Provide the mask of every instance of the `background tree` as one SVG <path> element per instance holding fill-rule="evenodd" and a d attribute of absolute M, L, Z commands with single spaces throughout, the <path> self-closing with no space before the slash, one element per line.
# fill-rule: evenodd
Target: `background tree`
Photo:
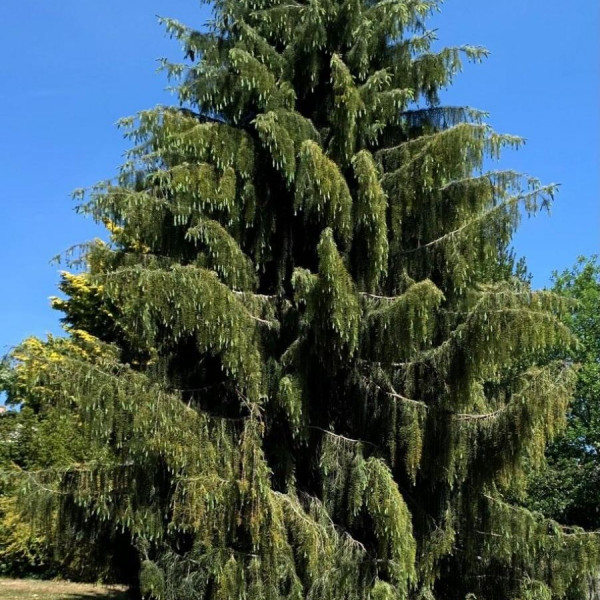
<path fill-rule="evenodd" d="M 107 524 L 90 535 L 86 527 L 81 527 L 81 521 L 89 519 L 81 511 L 77 517 L 81 520 L 75 532 L 75 510 L 71 511 L 71 525 L 67 529 L 57 507 L 46 514 L 43 520 L 21 518 L 20 501 L 13 473 L 21 473 L 23 477 L 35 477 L 39 471 L 60 476 L 79 465 L 102 460 L 104 448 L 95 443 L 83 425 L 76 402 L 67 407 L 56 399 L 56 393 L 48 386 L 23 387 L 23 370 L 19 367 L 11 371 L 5 370 L 1 388 L 10 391 L 12 400 L 19 399 L 22 405 L 0 416 L 0 509 L 0 573 L 11 576 L 62 577 L 78 580 L 98 581 L 133 580 L 127 573 L 138 566 L 135 557 L 122 546 L 129 539 L 117 533 Z M 100 349 L 93 338 L 83 331 L 70 330 L 71 339 L 50 337 L 45 343 L 32 337 L 25 341 L 12 358 L 17 359 L 38 360 L 37 368 L 45 369 L 50 364 L 59 363 L 66 357 L 88 359 Z"/>
<path fill-rule="evenodd" d="M 564 433 L 549 446 L 547 453 L 547 466 L 531 483 L 529 487 L 531 505 L 545 514 L 568 524 L 578 525 L 591 529 L 600 529 L 600 294 L 600 267 L 596 256 L 589 259 L 581 258 L 574 267 L 554 276 L 553 291 L 577 302 L 572 313 L 565 315 L 565 322 L 581 342 L 564 358 L 579 365 L 575 398 L 570 408 L 567 427 Z"/>
<path fill-rule="evenodd" d="M 93 343 L 98 351 L 84 356 L 21 352 L 17 358 L 20 382 L 10 393 L 25 405 L 39 386 L 64 410 L 75 409 L 89 438 L 103 455 L 60 472 L 43 470 L 23 477 L 22 492 L 33 515 L 60 515 L 63 531 L 94 533 L 107 523 L 127 535 L 141 560 L 141 591 L 156 598 L 339 599 L 462 598 L 471 593 L 487 599 L 585 597 L 587 577 L 597 567 L 597 539 L 510 504 L 506 498 L 524 485 L 524 465 L 541 460 L 547 440 L 563 425 L 574 374 L 563 361 L 539 361 L 540 354 L 572 344 L 572 334 L 559 318 L 566 304 L 560 295 L 533 291 L 512 274 L 509 244 L 522 210 L 534 212 L 547 205 L 555 188 L 511 171 L 484 171 L 486 160 L 522 143 L 518 137 L 494 133 L 476 109 L 439 106 L 439 93 L 460 69 L 462 57 L 478 62 L 487 52 L 470 46 L 432 51 L 435 36 L 425 23 L 436 2 L 412 0 L 219 1 L 215 3 L 215 19 L 204 33 L 165 19 L 168 31 L 182 43 L 187 63 L 163 65 L 177 79 L 181 108 L 160 107 L 121 122 L 134 146 L 117 179 L 95 186 L 80 209 L 111 228 L 112 243 L 95 242 L 83 249 L 87 272 L 63 278 L 65 325 L 90 337 L 72 343 Z"/>

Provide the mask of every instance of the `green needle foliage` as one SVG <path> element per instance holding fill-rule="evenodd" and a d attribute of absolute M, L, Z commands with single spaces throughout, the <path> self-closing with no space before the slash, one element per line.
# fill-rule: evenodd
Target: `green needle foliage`
<path fill-rule="evenodd" d="M 291 600 L 512 599 L 585 598 L 588 578 L 598 565 L 598 538 L 566 528 L 507 502 L 524 487 L 524 466 L 542 460 L 546 442 L 563 427 L 574 378 L 569 363 L 538 359 L 574 341 L 560 317 L 568 304 L 560 295 L 533 291 L 516 276 L 508 244 L 523 212 L 534 213 L 548 205 L 555 187 L 511 171 L 486 171 L 484 167 L 506 147 L 519 147 L 521 138 L 494 133 L 479 110 L 439 105 L 439 91 L 451 83 L 463 60 L 480 61 L 487 51 L 469 46 L 432 51 L 435 38 L 425 22 L 438 3 L 430 0 L 217 0 L 214 20 L 201 32 L 165 18 L 166 30 L 182 43 L 186 63 L 163 65 L 176 82 L 181 108 L 158 107 L 121 122 L 133 146 L 117 179 L 97 185 L 82 202 L 81 211 L 110 226 L 112 243 L 93 242 L 84 251 L 85 273 L 63 276 L 64 299 L 55 301 L 69 330 L 86 332 L 93 353 L 19 353 L 12 399 L 26 403 L 38 395 L 77 414 L 91 441 L 105 450 L 100 459 L 52 471 L 39 470 L 21 479 L 24 504 L 37 519 L 59 514 L 69 532 L 108 524 L 128 537 L 141 560 L 140 587 L 145 596 L 167 600 Z M 87 516 L 72 526 L 71 513 Z"/>
<path fill-rule="evenodd" d="M 72 579 L 94 581 L 132 580 L 130 573 L 139 563 L 136 556 L 132 554 L 128 535 L 116 532 L 108 521 L 91 533 L 82 528 L 76 530 L 66 527 L 58 509 L 45 513 L 41 519 L 23 519 L 20 510 L 26 504 L 18 493 L 24 478 L 36 478 L 38 473 L 62 474 L 69 471 L 76 465 L 103 461 L 107 454 L 106 446 L 100 441 L 96 443 L 83 423 L 77 410 L 65 409 L 63 402 L 56 402 L 52 388 L 23 386 L 22 369 L 5 371 L 6 378 L 2 383 L 2 388 L 11 390 L 13 399 L 18 398 L 25 406 L 20 410 L 12 410 L 0 416 L 0 574 L 9 576 L 53 578 L 57 576 Z M 49 338 L 45 343 L 30 337 L 14 355 L 15 360 L 38 360 L 40 370 L 67 355 L 84 360 L 98 351 L 99 347 L 87 333 L 72 330 L 69 338 Z M 70 517 L 73 527 L 78 519 L 88 519 L 84 513 L 71 510 Z"/>

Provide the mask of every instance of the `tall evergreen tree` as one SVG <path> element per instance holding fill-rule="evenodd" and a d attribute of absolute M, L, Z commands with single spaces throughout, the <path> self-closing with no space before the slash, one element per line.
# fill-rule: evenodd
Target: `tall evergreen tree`
<path fill-rule="evenodd" d="M 216 0 L 214 21 L 202 32 L 165 19 L 167 30 L 183 44 L 186 63 L 163 65 L 177 81 L 181 108 L 158 107 L 121 122 L 134 146 L 117 179 L 94 187 L 81 209 L 112 230 L 112 243 L 95 242 L 84 248 L 85 274 L 63 276 L 64 300 L 56 300 L 68 327 L 94 337 L 95 352 L 35 353 L 19 361 L 12 396 L 40 393 L 76 412 L 90 437 L 106 449 L 103 459 L 65 469 L 28 473 L 22 488 L 33 515 L 60 514 L 67 525 L 73 512 L 88 531 L 108 522 L 128 534 L 141 559 L 141 592 L 163 599 L 430 599 L 583 598 L 588 575 L 598 564 L 597 538 L 546 520 L 508 502 L 523 486 L 523 465 L 542 458 L 546 441 L 562 426 L 574 379 L 567 363 L 539 360 L 549 349 L 572 343 L 571 333 L 559 320 L 564 300 L 548 292 L 533 292 L 515 276 L 508 247 L 522 210 L 534 212 L 547 205 L 555 188 L 511 171 L 486 171 L 487 159 L 521 143 L 521 138 L 494 133 L 479 110 L 439 105 L 439 91 L 450 84 L 464 58 L 479 62 L 486 51 L 468 46 L 432 51 L 435 37 L 425 22 L 438 3 L 431 0 Z"/>

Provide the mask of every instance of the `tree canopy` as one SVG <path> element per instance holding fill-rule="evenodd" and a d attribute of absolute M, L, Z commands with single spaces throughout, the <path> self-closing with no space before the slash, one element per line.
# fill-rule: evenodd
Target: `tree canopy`
<path fill-rule="evenodd" d="M 26 345 L 17 353 L 9 391 L 12 402 L 60 407 L 77 415 L 81 429 L 99 450 L 91 460 L 17 475 L 27 510 L 38 519 L 60 517 L 63 532 L 120 530 L 139 555 L 141 593 L 159 599 L 365 599 L 510 599 L 586 598 L 589 577 L 598 566 L 598 540 L 580 529 L 563 527 L 508 501 L 524 492 L 526 467 L 543 459 L 546 442 L 562 428 L 575 377 L 569 362 L 547 358 L 575 341 L 561 317 L 569 303 L 559 294 L 533 290 L 517 276 L 509 242 L 523 211 L 533 213 L 548 206 L 556 187 L 512 171 L 486 169 L 505 147 L 520 147 L 521 138 L 493 132 L 481 110 L 440 105 L 440 91 L 452 83 L 464 60 L 481 61 L 487 51 L 471 45 L 434 50 L 435 35 L 426 23 L 437 2 L 428 0 L 216 0 L 213 20 L 202 32 L 164 18 L 168 32 L 183 44 L 183 64 L 162 63 L 177 85 L 180 107 L 154 107 L 120 123 L 133 146 L 117 177 L 80 194 L 80 210 L 110 228 L 111 242 L 94 241 L 81 250 L 82 273 L 64 273 L 58 300 L 72 344 Z"/>
<path fill-rule="evenodd" d="M 564 359 L 574 362 L 577 366 L 577 381 L 574 400 L 569 409 L 567 429 L 549 447 L 547 453 L 547 465 L 532 480 L 529 486 L 531 505 L 544 513 L 564 523 L 582 526 L 588 529 L 600 530 L 600 297 L 600 268 L 597 257 L 581 258 L 574 267 L 554 275 L 553 290 L 574 301 L 573 310 L 564 317 L 566 323 L 579 340 L 579 344 L 564 355 Z"/>

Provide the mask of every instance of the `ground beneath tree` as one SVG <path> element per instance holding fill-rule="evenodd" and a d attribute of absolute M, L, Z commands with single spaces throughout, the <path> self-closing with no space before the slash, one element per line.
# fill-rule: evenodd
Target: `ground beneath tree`
<path fill-rule="evenodd" d="M 112 586 L 108 587 L 99 585 L 73 583 L 61 581 L 47 581 L 20 579 L 0 579 L 0 600 L 32 600 L 36 599 L 45 600 L 124 600 L 128 598 L 126 590 L 123 586 Z"/>

